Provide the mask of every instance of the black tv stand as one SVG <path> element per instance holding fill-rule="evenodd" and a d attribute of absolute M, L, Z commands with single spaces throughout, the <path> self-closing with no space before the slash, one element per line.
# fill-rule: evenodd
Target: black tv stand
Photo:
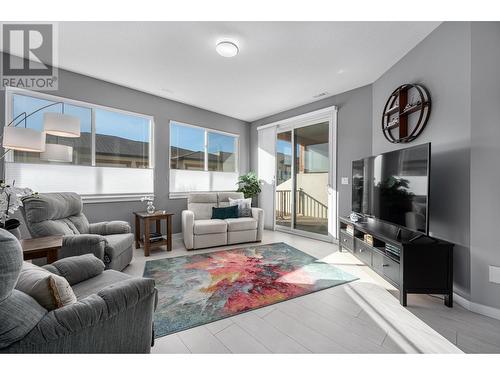
<path fill-rule="evenodd" d="M 452 307 L 453 303 L 453 244 L 402 228 L 389 224 L 373 218 L 369 218 L 362 222 L 351 222 L 349 218 L 340 218 L 340 249 L 349 251 L 389 282 L 400 290 L 400 302 L 403 306 L 407 306 L 407 294 L 415 293 L 424 294 L 441 294 L 445 296 L 444 300 L 445 306 Z M 364 239 L 366 235 L 371 235 L 374 243 L 367 243 Z M 351 230 L 347 231 L 349 225 Z"/>
<path fill-rule="evenodd" d="M 398 228 L 397 234 L 396 235 L 396 239 L 398 240 L 402 239 L 401 238 L 402 231 L 401 228 Z"/>

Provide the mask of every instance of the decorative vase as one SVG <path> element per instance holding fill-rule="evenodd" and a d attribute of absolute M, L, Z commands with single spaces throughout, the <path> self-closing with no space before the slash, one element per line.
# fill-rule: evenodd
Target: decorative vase
<path fill-rule="evenodd" d="M 147 209 L 146 207 L 147 213 L 152 214 L 156 211 L 154 210 L 156 210 L 154 204 L 153 206 L 153 201 L 148 201 L 147 204 Z"/>

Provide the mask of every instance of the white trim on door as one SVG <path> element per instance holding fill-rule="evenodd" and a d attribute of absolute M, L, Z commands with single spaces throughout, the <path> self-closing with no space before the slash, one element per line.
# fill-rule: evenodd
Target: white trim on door
<path fill-rule="evenodd" d="M 267 128 L 281 125 L 283 126 L 292 122 L 297 123 L 305 122 L 310 121 L 316 121 L 316 117 L 320 118 L 325 117 L 334 112 L 336 113 L 338 110 L 337 106 L 330 106 L 311 112 L 299 115 L 289 118 L 277 121 L 263 125 L 257 127 L 257 130 L 261 130 Z"/>

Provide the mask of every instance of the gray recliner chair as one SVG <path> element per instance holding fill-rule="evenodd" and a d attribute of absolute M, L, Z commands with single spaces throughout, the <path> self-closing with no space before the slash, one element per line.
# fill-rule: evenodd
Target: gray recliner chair
<path fill-rule="evenodd" d="M 129 223 L 122 221 L 115 221 L 95 223 L 89 223 L 82 211 L 83 207 L 81 197 L 75 193 L 69 192 L 65 193 L 47 193 L 23 198 L 23 207 L 20 208 L 28 230 L 33 238 L 56 235 L 63 235 L 63 245 L 58 255 L 58 259 L 90 253 L 104 261 L 106 268 L 122 271 L 133 259 L 133 245 L 134 239 Z"/>
<path fill-rule="evenodd" d="M 29 295 L 15 288 L 23 265 L 33 266 L 23 261 L 22 249 L 17 239 L 7 231 L 0 229 L 0 353 L 149 353 L 151 349 L 153 312 L 157 302 L 157 292 L 153 279 L 135 278 L 113 270 L 104 270 L 104 263 L 91 255 L 65 258 L 43 268 L 66 279 L 77 298 L 76 302 L 48 311 Z"/>

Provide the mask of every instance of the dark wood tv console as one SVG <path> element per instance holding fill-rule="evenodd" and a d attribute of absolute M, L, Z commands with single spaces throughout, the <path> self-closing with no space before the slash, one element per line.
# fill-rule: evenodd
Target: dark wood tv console
<path fill-rule="evenodd" d="M 349 251 L 389 282 L 400 290 L 400 305 L 407 306 L 407 293 L 428 294 L 443 294 L 445 306 L 453 307 L 453 244 L 418 233 L 396 227 L 390 224 L 371 218 L 365 218 L 355 223 L 348 218 L 340 218 L 340 249 Z M 364 240 L 365 234 L 373 236 L 373 244 L 369 244 Z M 352 225 L 353 233 L 348 233 L 347 229 L 348 225 Z"/>

